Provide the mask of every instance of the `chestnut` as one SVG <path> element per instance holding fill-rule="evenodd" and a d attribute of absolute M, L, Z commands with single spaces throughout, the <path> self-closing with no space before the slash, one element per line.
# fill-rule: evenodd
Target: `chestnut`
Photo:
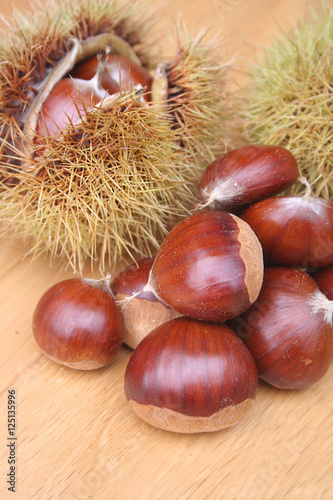
<path fill-rule="evenodd" d="M 155 258 L 147 257 L 128 267 L 118 274 L 111 283 L 111 287 L 116 301 L 122 309 L 122 313 L 124 321 L 124 325 L 123 342 L 132 349 L 135 349 L 141 340 L 151 331 L 158 326 L 173 318 L 180 316 L 180 313 L 163 304 L 152 292 L 142 290 L 149 280 L 149 274 Z"/>
<path fill-rule="evenodd" d="M 203 173 L 199 186 L 199 190 L 202 201 L 202 206 L 220 209 L 232 210 L 279 193 L 291 186 L 298 179 L 299 172 L 296 159 L 286 148 L 280 146 L 264 145 L 249 145 L 234 150 L 215 160 Z"/>
<path fill-rule="evenodd" d="M 251 227 L 256 234 L 262 246 L 264 255 L 273 265 L 290 266 L 305 268 L 314 268 L 327 266 L 333 264 L 333 203 L 327 200 L 307 195 L 301 196 L 284 196 L 262 200 L 245 209 L 241 216 Z"/>
<path fill-rule="evenodd" d="M 333 329 L 332 324 L 333 302 L 327 299 L 320 291 L 314 280 L 305 272 L 297 269 L 276 267 L 265 270 L 263 285 L 257 301 L 238 318 L 232 320 L 229 324 L 240 337 L 251 353 L 256 363 L 260 378 L 276 387 L 284 389 L 301 389 L 309 386 L 320 380 L 329 368 L 333 352 Z"/>
<path fill-rule="evenodd" d="M 227 325 L 204 322 L 185 317 L 180 317 L 164 323 L 151 332 L 143 339 L 130 358 L 125 374 L 125 393 L 130 406 L 137 415 L 151 425 L 165 430 L 182 433 L 192 433 L 217 431 L 236 424 L 248 413 L 254 401 L 258 386 L 258 378 L 257 369 L 253 359 L 246 347 Z"/>
<path fill-rule="evenodd" d="M 152 83 L 152 78 L 148 71 L 142 66 L 127 58 L 126 57 L 114 54 L 107 55 L 104 63 L 105 65 L 105 70 L 113 81 L 119 86 L 122 91 L 130 91 L 134 87 L 139 84 L 146 88 L 144 98 L 149 102 Z M 71 73 L 74 78 L 89 80 L 95 75 L 98 65 L 98 58 L 94 56 L 77 65 Z"/>
<path fill-rule="evenodd" d="M 214 211 L 196 213 L 184 219 L 173 228 L 163 242 L 155 258 L 147 285 L 144 290 L 153 292 L 161 301 L 182 314 L 196 319 L 208 321 L 224 321 L 238 315 L 245 310 L 256 300 L 261 287 L 263 276 L 263 259 L 261 246 L 253 231 L 246 223 L 236 216 L 226 212 Z"/>
<path fill-rule="evenodd" d="M 64 78 L 59 81 L 54 87 L 44 102 L 38 117 L 36 131 L 37 135 L 42 137 L 47 136 L 54 136 L 67 127 L 69 123 L 74 123 L 91 110 L 107 96 L 119 91 L 119 86 L 109 75 L 101 72 L 93 76 L 91 80 Z M 107 88 L 109 92 L 104 89 L 103 85 Z"/>
<path fill-rule="evenodd" d="M 311 274 L 311 277 L 315 280 L 319 287 L 321 291 L 328 299 L 333 301 L 333 266 L 327 266 L 329 267 L 322 268 L 318 270 Z"/>
<path fill-rule="evenodd" d="M 42 296 L 37 305 L 33 317 L 33 332 L 36 342 L 44 353 L 54 361 L 72 368 L 87 370 L 103 367 L 111 362 L 120 348 L 122 342 L 123 322 L 121 313 L 115 301 L 107 279 L 95 280 L 91 279 L 73 278 L 58 283 L 53 286 Z"/>

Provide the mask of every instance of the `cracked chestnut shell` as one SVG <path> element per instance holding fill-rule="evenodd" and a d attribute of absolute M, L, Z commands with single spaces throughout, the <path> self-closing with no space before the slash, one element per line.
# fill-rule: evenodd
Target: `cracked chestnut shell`
<path fill-rule="evenodd" d="M 135 413 L 149 424 L 165 430 L 182 433 L 192 433 L 216 431 L 236 424 L 248 413 L 254 401 L 258 385 L 258 374 L 253 358 L 243 343 L 227 325 L 204 322 L 181 316 L 158 327 L 143 339 L 130 358 L 125 375 L 125 391 L 129 404 Z"/>

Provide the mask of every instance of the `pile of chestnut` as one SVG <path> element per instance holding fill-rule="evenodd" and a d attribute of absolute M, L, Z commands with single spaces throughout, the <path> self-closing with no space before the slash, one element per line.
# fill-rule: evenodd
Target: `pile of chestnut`
<path fill-rule="evenodd" d="M 231 151 L 211 164 L 203 174 L 199 187 L 201 202 L 194 214 L 182 220 L 168 234 L 154 259 L 146 258 L 124 270 L 111 281 L 109 277 L 99 280 L 75 278 L 58 283 L 46 292 L 38 303 L 33 320 L 34 336 L 41 349 L 54 360 L 74 368 L 92 369 L 107 365 L 114 357 L 123 342 L 134 350 L 125 372 L 125 393 L 131 408 L 146 422 L 165 430 L 187 433 L 214 431 L 228 427 L 240 421 L 248 412 L 256 397 L 259 378 L 280 389 L 301 389 L 317 382 L 328 370 L 333 354 L 333 203 L 313 196 L 309 185 L 304 196 L 280 196 L 281 192 L 291 186 L 300 175 L 294 156 L 284 147 L 253 145 Z"/>

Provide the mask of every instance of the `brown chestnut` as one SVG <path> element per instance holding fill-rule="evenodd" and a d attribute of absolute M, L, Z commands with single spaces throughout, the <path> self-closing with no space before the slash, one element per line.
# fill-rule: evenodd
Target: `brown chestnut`
<path fill-rule="evenodd" d="M 258 384 L 258 376 L 256 367 L 252 357 L 246 347 L 233 331 L 225 325 L 198 321 L 184 316 L 172 320 L 158 327 L 145 337 L 133 353 L 128 364 L 125 375 L 125 393 L 131 407 L 136 414 L 151 425 L 165 430 L 182 433 L 192 433 L 216 431 L 236 424 L 247 414 L 252 405 L 256 395 Z"/>
<path fill-rule="evenodd" d="M 74 123 L 91 110 L 107 96 L 119 91 L 119 85 L 104 71 L 96 65 L 96 71 L 89 80 L 82 79 L 64 78 L 59 81 L 53 88 L 48 96 L 43 103 L 42 108 L 38 116 L 36 132 L 38 136 L 54 136 L 67 127 L 69 123 Z"/>
<path fill-rule="evenodd" d="M 284 389 L 300 389 L 316 383 L 328 370 L 333 355 L 333 331 L 332 322 L 333 302 L 328 300 L 320 291 L 314 280 L 303 271 L 291 268 L 270 268 L 265 271 L 263 285 L 257 301 L 239 317 L 230 322 L 231 326 L 244 342 L 251 353 L 256 363 L 260 378 L 272 385 Z"/>
<path fill-rule="evenodd" d="M 311 277 L 315 280 L 321 291 L 328 299 L 333 301 L 333 266 L 327 266 L 329 267 L 322 268 L 311 274 Z"/>
<path fill-rule="evenodd" d="M 287 196 L 272 198 L 260 201 L 245 209 L 241 217 L 249 224 L 256 234 L 262 246 L 264 255 L 272 264 L 286 266 L 293 266 L 305 268 L 313 268 L 327 266 L 333 264 L 333 203 L 324 199 L 306 195 L 302 197 L 294 196 Z"/>
<path fill-rule="evenodd" d="M 115 277 L 111 284 L 111 288 L 114 294 L 116 301 L 122 309 L 122 313 L 124 321 L 124 327 L 123 342 L 132 349 L 135 349 L 141 340 L 153 329 L 169 320 L 180 316 L 180 313 L 163 304 L 152 292 L 142 290 L 149 280 L 149 274 L 155 258 L 145 258 L 130 266 L 125 269 Z"/>
<path fill-rule="evenodd" d="M 256 300 L 261 287 L 263 275 L 263 260 L 261 246 L 251 228 L 239 218 L 226 212 L 214 211 L 198 212 L 181 221 L 170 231 L 159 249 L 152 267 L 148 285 L 143 289 L 154 292 L 161 301 L 183 314 L 199 320 L 214 321 L 223 321 L 236 316 L 245 310 Z"/>
<path fill-rule="evenodd" d="M 231 151 L 214 161 L 205 171 L 200 181 L 199 190 L 202 201 L 202 205 L 230 210 L 255 202 L 281 192 L 291 186 L 298 179 L 299 172 L 296 159 L 288 150 L 281 146 L 263 145 L 250 145 Z"/>
<path fill-rule="evenodd" d="M 75 278 L 60 282 L 53 286 L 43 295 L 38 303 L 33 316 L 33 332 L 36 342 L 44 353 L 53 360 L 57 362 L 72 368 L 87 370 L 99 368 L 104 366 L 111 362 L 120 348 L 122 341 L 123 322 L 120 310 L 116 304 L 107 279 L 98 280 Z"/>
<path fill-rule="evenodd" d="M 144 96 L 147 101 L 149 101 L 152 84 L 152 78 L 148 71 L 143 67 L 123 56 L 113 54 L 109 54 L 104 61 L 105 69 L 108 74 L 119 86 L 122 91 L 130 91 L 135 86 L 139 84 L 146 88 Z M 78 78 L 88 80 L 92 78 L 96 72 L 98 64 L 98 58 L 95 56 L 81 63 L 75 67 L 71 74 L 74 78 Z"/>

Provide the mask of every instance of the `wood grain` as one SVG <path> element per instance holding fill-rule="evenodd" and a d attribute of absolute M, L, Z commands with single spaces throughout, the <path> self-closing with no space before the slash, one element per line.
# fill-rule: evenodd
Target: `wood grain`
<path fill-rule="evenodd" d="M 110 367 L 89 373 L 58 366 L 40 352 L 33 339 L 31 325 L 35 305 L 45 290 L 58 281 L 72 276 L 72 270 L 62 271 L 57 260 L 50 266 L 47 259 L 21 260 L 26 252 L 16 241 L 1 240 L 0 257 L 0 323 L 1 327 L 0 402 L 0 461 L 1 467 L 0 498 L 79 500 L 83 499 L 106 500 L 164 500 L 187 499 L 260 500 L 281 499 L 330 500 L 333 496 L 333 398 L 333 367 L 316 386 L 300 391 L 282 391 L 261 383 L 256 404 L 246 418 L 235 427 L 217 433 L 193 435 L 179 435 L 156 429 L 141 421 L 128 407 L 123 389 L 124 373 L 131 351 L 124 346 Z M 244 81 L 245 61 L 253 52 L 253 46 L 248 40 L 265 43 L 272 39 L 279 25 L 284 28 L 306 10 L 310 2 L 302 0 L 225 0 L 209 1 L 169 0 L 164 16 L 157 20 L 165 52 L 171 51 L 166 27 L 171 29 L 179 11 L 189 27 L 196 33 L 202 26 L 210 30 L 207 36 L 213 37 L 220 29 L 229 42 L 225 45 L 230 57 L 239 52 L 236 75 L 236 85 Z M 14 388 L 17 392 L 17 443 L 18 475 L 16 496 L 7 490 L 6 477 L 8 472 L 7 423 L 7 388 Z M 29 0 L 15 0 L 11 2 L 1 2 L 0 12 L 9 16 L 13 5 L 30 9 Z M 87 269 L 86 276 L 91 277 L 92 273 Z M 260 44 L 254 50 L 260 51 Z"/>

